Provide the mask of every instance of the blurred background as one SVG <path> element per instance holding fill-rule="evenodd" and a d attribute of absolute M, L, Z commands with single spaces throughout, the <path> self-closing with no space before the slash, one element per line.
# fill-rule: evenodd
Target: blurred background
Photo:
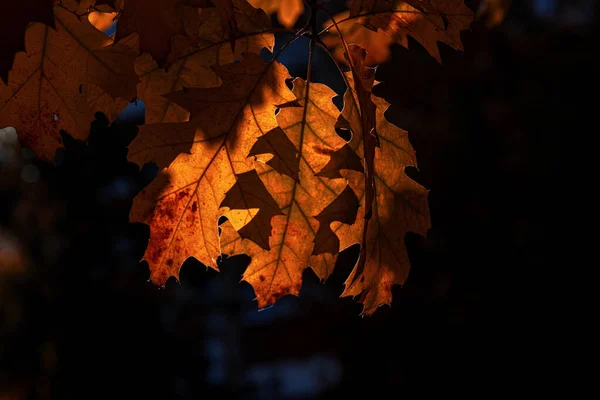
<path fill-rule="evenodd" d="M 578 134 L 573 123 L 589 104 L 581 95 L 597 70 L 600 6 L 592 0 L 521 0 L 488 2 L 501 8 L 482 8 L 482 0 L 466 1 L 479 18 L 462 36 L 465 52 L 458 52 L 440 44 L 443 62 L 440 66 L 416 41 L 409 41 L 410 50 L 394 45 L 388 62 L 378 67 L 375 93 L 391 103 L 387 119 L 408 131 L 421 167 L 408 174 L 429 189 L 432 226 L 426 238 L 411 234 L 405 238 L 413 268 L 404 287 L 395 287 L 391 307 L 381 307 L 372 317 L 360 317 L 361 306 L 349 298 L 339 299 L 343 283 L 357 256 L 357 247 L 342 252 L 333 277 L 323 284 L 307 269 L 300 297 L 284 297 L 272 307 L 258 311 L 250 285 L 239 282 L 249 258 L 243 256 L 222 259 L 220 274 L 190 258 L 182 267 L 180 281 L 171 278 L 163 289 L 150 284 L 147 264 L 141 261 L 149 235 L 148 226 L 128 223 L 130 201 L 157 171 L 149 164 L 141 170 L 126 160 L 127 146 L 144 120 L 142 101 L 134 103 L 112 124 L 98 114 L 87 144 L 65 137 L 65 149 L 57 152 L 54 164 L 42 163 L 18 143 L 14 130 L 0 130 L 0 399 L 143 398 L 180 399 L 216 398 L 257 399 L 322 399 L 338 396 L 365 398 L 466 394 L 489 396 L 532 382 L 531 364 L 546 352 L 532 328 L 548 310 L 547 297 L 535 295 L 527 277 L 553 268 L 563 235 L 556 223 L 561 157 L 565 133 Z M 344 86 L 327 54 L 315 53 L 314 78 L 342 94 Z M 280 58 L 294 76 L 305 76 L 308 40 L 300 39 Z M 332 1 L 327 5 L 333 13 L 343 10 L 345 1 Z M 278 35 L 277 47 L 288 39 Z"/>

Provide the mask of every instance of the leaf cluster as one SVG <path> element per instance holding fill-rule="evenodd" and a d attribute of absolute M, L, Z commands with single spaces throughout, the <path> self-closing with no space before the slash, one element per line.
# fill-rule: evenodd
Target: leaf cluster
<path fill-rule="evenodd" d="M 311 267 L 322 281 L 331 275 L 340 251 L 358 242 L 361 247 L 359 258 L 345 285 L 343 296 L 358 296 L 366 315 L 391 302 L 391 285 L 404 283 L 410 267 L 404 241 L 407 231 L 425 235 L 430 225 L 426 189 L 405 175 L 405 167 L 417 167 L 416 156 L 405 131 L 389 123 L 384 116 L 389 104 L 371 92 L 376 82 L 374 64 L 386 61 L 388 47 L 393 44 L 407 45 L 410 35 L 440 62 L 437 41 L 461 50 L 460 31 L 468 28 L 473 16 L 462 0 L 352 0 L 347 11 L 335 16 L 328 11 L 327 0 L 294 1 L 260 0 L 34 0 L 0 5 L 0 11 L 16 15 L 10 36 L 19 38 L 2 48 L 0 78 L 0 126 L 14 126 L 22 143 L 42 159 L 51 160 L 68 132 L 74 139 L 87 140 L 90 123 L 99 111 L 113 121 L 132 99 L 144 101 L 147 120 L 129 146 L 128 160 L 142 166 L 153 161 L 159 168 L 158 176 L 135 197 L 130 216 L 131 221 L 149 224 L 151 237 L 143 258 L 149 262 L 152 282 L 162 286 L 170 276 L 178 277 L 180 266 L 189 256 L 216 270 L 221 255 L 249 254 L 252 261 L 242 277 L 254 287 L 259 307 L 268 306 L 284 295 L 300 293 L 303 269 Z M 311 81 L 312 54 L 318 46 L 333 58 L 347 87 L 341 112 L 332 102 L 335 92 L 325 85 Z M 278 58 L 299 37 L 311 38 L 306 79 L 293 78 Z M 267 60 L 259 54 L 265 49 L 273 53 L 276 33 L 291 32 L 292 38 Z M 284 28 L 272 28 L 268 13 L 276 13 Z M 329 18 L 323 27 L 317 21 L 320 13 Z"/>

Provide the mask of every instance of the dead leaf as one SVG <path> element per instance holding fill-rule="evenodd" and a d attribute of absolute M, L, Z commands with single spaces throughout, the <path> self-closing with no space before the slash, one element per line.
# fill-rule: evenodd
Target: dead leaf
<path fill-rule="evenodd" d="M 356 217 L 358 201 L 353 191 L 348 189 L 345 179 L 330 179 L 316 175 L 328 162 L 330 154 L 342 148 L 347 143 L 338 136 L 334 128 L 339 112 L 331 100 L 335 93 L 325 85 L 314 83 L 307 85 L 304 80 L 296 78 L 293 90 L 298 100 L 281 106 L 277 119 L 281 128 L 277 127 L 258 139 L 250 152 L 250 156 L 268 153 L 273 157 L 265 164 L 258 162 L 255 167 L 262 181 L 284 213 L 270 218 L 272 228 L 268 247 L 257 245 L 255 241 L 244 240 L 243 251 L 251 257 L 251 262 L 242 278 L 254 287 L 259 307 L 264 307 L 273 303 L 279 298 L 288 294 L 298 295 L 302 282 L 302 271 L 311 266 L 322 280 L 331 274 L 341 245 L 329 225 L 334 221 L 340 221 L 346 224 L 352 224 Z M 234 251 L 242 251 L 233 234 L 229 231 L 221 240 L 222 251 L 230 255 Z M 257 226 L 266 222 L 255 217 L 247 225 Z M 232 192 L 228 192 L 226 201 L 232 196 Z"/>
<path fill-rule="evenodd" d="M 277 13 L 277 17 L 280 23 L 287 28 L 292 28 L 295 24 L 300 15 L 302 15 L 304 11 L 304 7 L 303 0 L 249 0 L 247 1 L 255 7 L 263 9 L 269 15 Z"/>
<path fill-rule="evenodd" d="M 382 48 L 383 43 L 378 41 L 383 37 L 378 32 L 383 32 L 390 37 L 389 43 L 396 43 L 408 48 L 408 36 L 412 36 L 416 40 L 440 63 L 441 57 L 436 42 L 442 42 L 458 50 L 463 50 L 460 38 L 460 32 L 469 28 L 473 18 L 473 12 L 465 6 L 463 0 L 353 0 L 349 13 L 343 13 L 335 17 L 339 27 L 346 42 L 356 44 L 366 49 L 368 53 L 375 52 L 373 59 L 367 60 L 370 66 L 373 61 L 384 62 L 388 55 Z M 342 56 L 345 50 L 332 27 L 330 31 L 331 36 L 326 41 L 331 46 L 335 46 L 334 50 L 339 61 L 345 62 Z M 378 34 L 371 34 L 364 32 L 365 28 Z M 327 21 L 324 26 L 332 26 L 332 21 Z"/>
<path fill-rule="evenodd" d="M 2 38 L 2 50 L 0 54 L 0 81 L 4 82 L 8 82 L 8 73 L 13 64 L 15 54 L 20 51 L 24 50 L 25 40 L 24 40 L 26 28 L 30 22 L 38 22 L 50 26 L 54 26 L 53 11 L 53 6 L 54 0 L 38 0 L 18 1 L 4 0 L 0 2 L 0 15 L 4 16 L 0 28 L 0 38 Z"/>
<path fill-rule="evenodd" d="M 94 120 L 93 113 L 98 110 L 90 109 L 88 101 L 80 92 L 81 84 L 94 84 L 113 98 L 119 97 L 128 101 L 135 98 L 136 75 L 133 66 L 136 55 L 128 46 L 118 43 L 113 45 L 113 40 L 93 27 L 85 16 L 79 18 L 64 8 L 56 6 L 54 10 L 56 30 L 40 23 L 31 24 L 26 31 L 26 51 L 17 54 L 13 68 L 10 73 L 7 85 L 0 83 L 0 126 L 15 126 L 24 145 L 31 148 L 39 158 L 49 160 L 53 158 L 55 150 L 62 145 L 59 132 L 62 128 L 76 138 L 85 140 L 89 132 L 89 124 Z"/>
<path fill-rule="evenodd" d="M 163 284 L 169 276 L 178 276 L 180 266 L 188 256 L 193 256 L 206 265 L 216 268 L 216 260 L 220 253 L 218 240 L 217 221 L 221 214 L 220 207 L 226 193 L 236 182 L 236 176 L 253 169 L 252 160 L 247 160 L 248 151 L 259 137 L 277 126 L 275 114 L 276 105 L 293 101 L 294 97 L 284 82 L 289 76 L 287 69 L 276 61 L 264 63 L 258 54 L 245 53 L 241 62 L 214 68 L 224 81 L 221 86 L 214 88 L 192 88 L 169 94 L 167 98 L 190 112 L 192 120 L 183 123 L 161 124 L 162 128 L 150 132 L 141 132 L 136 139 L 148 144 L 154 140 L 161 146 L 175 137 L 185 139 L 191 147 L 190 154 L 181 154 L 147 187 L 135 198 L 131 213 L 131 220 L 148 223 L 151 229 L 150 242 L 144 256 L 150 266 L 152 280 L 157 284 Z M 155 135 L 154 139 L 147 139 L 147 135 Z M 261 228 L 268 232 L 268 225 Z"/>
<path fill-rule="evenodd" d="M 409 262 L 404 240 L 406 233 L 411 231 L 425 236 L 430 226 L 430 221 L 426 189 L 408 177 L 404 171 L 407 166 L 417 166 L 415 153 L 409 141 L 407 132 L 393 125 L 386 120 L 384 114 L 389 105 L 386 101 L 370 94 L 375 114 L 375 124 L 379 146 L 374 149 L 374 192 L 370 219 L 364 219 L 370 204 L 367 202 L 365 176 L 349 170 L 342 170 L 342 175 L 346 177 L 361 202 L 356 225 L 352 227 L 341 225 L 336 231 L 343 247 L 362 242 L 361 256 L 365 256 L 363 267 L 358 263 L 346 282 L 346 288 L 342 296 L 358 296 L 364 307 L 364 314 L 372 314 L 380 304 L 391 304 L 391 289 L 393 284 L 403 284 L 408 276 Z M 364 64 L 365 50 L 352 44 L 349 48 L 352 62 L 359 70 L 357 74 L 347 73 L 347 78 L 351 85 L 344 98 L 344 106 L 340 123 L 350 127 L 354 134 L 349 145 L 360 158 L 365 158 L 364 139 L 368 134 L 363 132 L 362 102 L 358 99 L 359 95 L 355 88 L 354 76 L 366 76 L 370 78 L 362 81 L 363 90 L 370 92 L 373 81 L 371 75 Z M 340 156 L 335 154 L 325 170 L 342 168 L 335 161 L 344 159 Z M 365 230 L 365 221 L 369 221 Z"/>

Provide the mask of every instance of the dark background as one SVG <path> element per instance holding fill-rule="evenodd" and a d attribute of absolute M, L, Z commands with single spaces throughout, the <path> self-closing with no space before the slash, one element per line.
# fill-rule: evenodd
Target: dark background
<path fill-rule="evenodd" d="M 391 60 L 377 70 L 377 79 L 384 82 L 374 92 L 392 104 L 386 115 L 390 121 L 409 131 L 421 168 L 408 173 L 429 189 L 432 227 L 426 238 L 410 234 L 406 239 L 413 268 L 403 288 L 395 287 L 392 307 L 381 307 L 372 317 L 360 317 L 361 306 L 349 298 L 339 299 L 343 281 L 356 259 L 356 247 L 343 252 L 333 277 L 324 285 L 307 269 L 300 297 L 285 297 L 269 309 L 257 311 L 250 285 L 238 282 L 248 261 L 245 255 L 224 260 L 220 274 L 190 259 L 182 266 L 180 283 L 171 278 L 163 289 L 148 283 L 148 266 L 141 260 L 150 231 L 144 224 L 130 224 L 127 217 L 133 196 L 156 173 L 150 165 L 142 170 L 126 161 L 126 146 L 136 133 L 135 124 L 143 123 L 143 106 L 140 102 L 111 125 L 100 116 L 92 126 L 88 145 L 65 137 L 65 150 L 58 151 L 54 165 L 39 163 L 28 150 L 4 144 L 0 148 L 0 279 L 0 399 L 140 398 L 187 399 L 226 397 L 244 399 L 320 399 L 339 395 L 374 398 L 456 393 L 488 396 L 530 382 L 539 339 L 529 331 L 548 307 L 532 291 L 526 278 L 530 273 L 553 268 L 563 234 L 556 224 L 557 200 L 566 184 L 561 177 L 561 150 L 569 145 L 572 129 L 584 103 L 579 91 L 593 80 L 599 11 L 592 1 L 516 0 L 502 25 L 489 29 L 480 21 L 463 33 L 464 53 L 440 45 L 444 65 L 440 65 L 412 40 L 408 49 L 394 46 Z M 293 76 L 304 76 L 307 42 L 298 41 L 282 59 Z M 323 53 L 315 55 L 315 79 L 342 91 L 334 66 Z M 13 269 L 9 256 L 20 249 L 26 260 L 24 269 Z M 278 36 L 278 46 L 287 39 Z"/>

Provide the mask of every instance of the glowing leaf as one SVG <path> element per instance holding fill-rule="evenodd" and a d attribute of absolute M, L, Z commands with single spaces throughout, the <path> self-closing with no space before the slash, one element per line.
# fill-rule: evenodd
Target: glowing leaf
<path fill-rule="evenodd" d="M 358 200 L 344 179 L 330 179 L 316 175 L 328 163 L 330 154 L 342 148 L 346 142 L 338 136 L 334 128 L 339 112 L 330 99 L 336 94 L 324 85 L 313 83 L 308 85 L 301 79 L 295 79 L 293 89 L 298 101 L 282 105 L 277 119 L 281 128 L 276 128 L 260 138 L 251 150 L 250 155 L 266 152 L 272 153 L 273 157 L 268 164 L 257 163 L 256 168 L 263 182 L 284 213 L 271 218 L 271 235 L 269 239 L 270 249 L 266 249 L 248 240 L 243 241 L 243 251 L 252 258 L 243 278 L 254 287 L 259 307 L 265 307 L 286 294 L 298 294 L 302 283 L 302 270 L 311 266 L 321 279 L 326 279 L 331 273 L 340 250 L 339 241 L 329 226 L 334 220 L 352 224 L 356 217 Z M 232 232 L 225 232 L 221 244 L 225 254 L 240 251 L 241 247 Z M 231 196 L 229 191 L 226 200 Z"/>
<path fill-rule="evenodd" d="M 82 85 L 92 84 L 97 86 L 111 98 L 119 97 L 128 101 L 135 97 L 136 76 L 133 67 L 136 54 L 129 46 L 119 43 L 113 45 L 113 40 L 93 27 L 85 16 L 79 17 L 57 5 L 54 10 L 56 30 L 47 25 L 36 23 L 29 25 L 26 34 L 26 51 L 17 54 L 7 85 L 0 83 L 0 126 L 15 126 L 24 145 L 31 148 L 40 158 L 52 159 L 55 149 L 61 146 L 59 131 L 63 129 L 76 138 L 85 139 L 88 135 L 90 122 L 94 119 L 93 113 L 103 109 L 90 109 L 90 100 L 82 94 Z"/>
<path fill-rule="evenodd" d="M 206 265 L 216 268 L 216 260 L 220 253 L 218 238 L 217 220 L 223 212 L 220 208 L 227 191 L 235 185 L 237 176 L 253 169 L 252 161 L 247 159 L 248 152 L 258 138 L 277 126 L 275 114 L 276 105 L 293 101 L 294 97 L 284 82 L 289 76 L 287 70 L 276 61 L 266 63 L 255 53 L 245 53 L 241 62 L 214 68 L 223 81 L 221 86 L 214 88 L 194 88 L 172 93 L 165 96 L 190 112 L 192 120 L 182 123 L 162 124 L 151 132 L 141 132 L 135 140 L 147 144 L 152 141 L 146 137 L 151 135 L 158 144 L 170 141 L 174 137 L 187 142 L 190 147 L 190 154 L 181 154 L 147 187 L 135 198 L 131 213 L 131 220 L 149 223 L 151 230 L 150 242 L 144 256 L 150 265 L 152 281 L 162 285 L 169 276 L 178 276 L 180 266 L 188 256 L 193 256 Z M 250 232 L 257 241 L 268 236 L 269 226 L 263 225 L 260 232 Z M 249 202 L 245 208 L 256 208 L 255 203 Z"/>

